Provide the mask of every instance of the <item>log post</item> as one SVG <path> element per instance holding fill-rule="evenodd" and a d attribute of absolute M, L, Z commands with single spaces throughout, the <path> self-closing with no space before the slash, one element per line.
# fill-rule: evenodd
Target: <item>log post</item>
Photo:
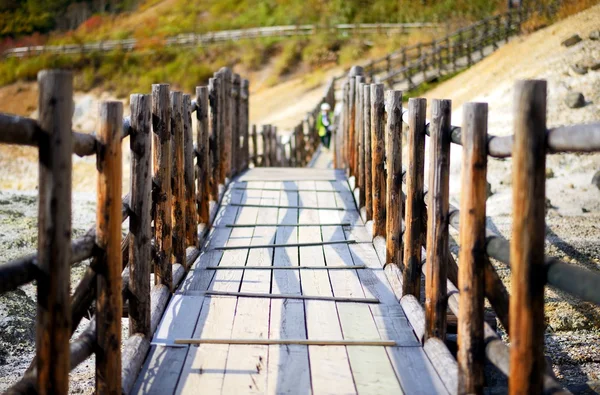
<path fill-rule="evenodd" d="M 206 175 L 210 177 L 210 199 L 214 201 L 219 201 L 219 194 L 218 187 L 220 180 L 221 141 L 220 135 L 222 134 L 219 102 L 221 87 L 221 80 L 216 75 L 214 78 L 210 78 L 209 81 L 208 91 L 211 117 L 210 118 L 211 122 L 210 126 L 211 130 L 210 137 L 210 154 L 209 156 L 211 160 L 210 164 L 211 168 L 210 173 Z"/>
<path fill-rule="evenodd" d="M 372 184 L 373 206 L 373 237 L 380 236 L 385 236 L 386 228 L 386 180 L 385 157 L 385 117 L 384 94 L 384 84 L 371 84 L 371 141 L 372 163 L 372 174 L 373 180 Z"/>
<path fill-rule="evenodd" d="M 372 203 L 373 197 L 372 188 L 373 178 L 372 167 L 371 124 L 371 85 L 366 83 L 363 87 L 364 107 L 364 114 L 363 118 L 364 122 L 364 132 L 363 136 L 364 142 L 365 181 L 364 186 L 365 192 L 364 201 L 366 220 L 367 222 L 373 218 L 373 208 Z"/>
<path fill-rule="evenodd" d="M 171 133 L 169 84 L 152 84 L 152 114 L 153 134 L 154 177 L 157 183 L 155 197 L 155 210 L 154 227 L 155 231 L 156 259 L 154 271 L 156 284 L 165 284 L 170 291 L 172 287 L 172 270 L 170 262 L 172 251 L 171 175 L 172 161 Z"/>
<path fill-rule="evenodd" d="M 358 188 L 359 198 L 358 206 L 360 207 L 365 204 L 365 162 L 364 141 L 366 132 L 364 120 L 365 115 L 364 96 L 364 87 L 366 84 L 362 82 L 358 83 L 358 79 L 363 77 L 357 77 L 357 96 L 358 94 L 357 103 L 357 126 L 356 130 L 357 138 L 357 147 L 358 155 L 357 159 L 358 167 L 357 165 L 356 187 Z"/>
<path fill-rule="evenodd" d="M 277 128 L 274 126 L 270 125 L 270 153 L 271 159 L 270 157 L 271 166 L 278 166 L 277 159 Z"/>
<path fill-rule="evenodd" d="M 195 176 L 196 170 L 192 127 L 191 108 L 191 96 L 184 93 L 182 106 L 183 122 L 183 137 L 184 159 L 184 173 L 185 195 L 185 242 L 186 246 L 195 246 L 198 242 L 197 224 L 198 220 L 198 206 L 196 203 L 196 197 Z M 202 144 L 204 147 L 200 147 L 200 138 L 198 148 L 199 152 L 203 148 L 206 150 L 206 146 Z M 182 265 L 187 269 L 187 263 L 182 261 Z M 204 193 L 205 187 L 197 193 Z M 201 160 L 199 156 L 198 162 Z M 198 172 L 199 176 L 202 173 Z"/>
<path fill-rule="evenodd" d="M 231 98 L 232 94 L 232 74 L 230 69 L 225 67 L 220 69 L 218 73 L 221 80 L 221 91 L 220 102 L 221 106 L 222 132 L 220 139 L 221 145 L 220 165 L 221 163 L 220 178 L 220 182 L 225 186 L 226 180 L 230 175 L 231 167 L 232 131 L 232 102 Z"/>
<path fill-rule="evenodd" d="M 354 156 L 353 154 L 355 137 L 356 104 L 355 100 L 356 94 L 356 79 L 349 76 L 348 87 L 349 85 L 348 94 L 348 107 L 349 111 L 348 118 L 348 127 L 347 152 L 349 175 L 354 177 L 355 173 L 355 168 L 353 160 Z"/>
<path fill-rule="evenodd" d="M 356 178 L 356 185 L 359 185 L 360 171 L 360 139 L 362 137 L 361 130 L 363 127 L 363 113 L 361 99 L 361 94 L 363 93 L 361 90 L 361 84 L 364 84 L 366 82 L 365 77 L 361 75 L 357 75 L 355 78 L 355 98 L 354 98 L 356 110 L 355 111 L 355 118 L 354 120 L 355 124 L 354 131 L 355 129 L 354 138 L 351 143 L 353 147 L 353 162 L 355 167 L 354 170 L 355 171 L 354 175 Z"/>
<path fill-rule="evenodd" d="M 240 143 L 241 125 L 240 121 L 241 115 L 241 96 L 240 92 L 241 86 L 241 82 L 239 74 L 232 74 L 231 87 L 231 97 L 230 99 L 231 103 L 232 135 L 231 140 L 232 144 L 231 155 L 231 167 L 230 174 L 232 179 L 237 174 L 241 167 L 241 163 L 242 161 Z"/>
<path fill-rule="evenodd" d="M 387 140 L 386 150 L 387 172 L 386 218 L 386 263 L 393 263 L 399 266 L 401 265 L 401 245 L 402 241 L 401 237 L 402 211 L 402 96 L 402 92 L 390 90 L 386 92 L 386 103 L 387 121 L 386 126 Z"/>
<path fill-rule="evenodd" d="M 450 100 L 441 100 L 433 99 L 431 108 L 432 118 L 430 126 L 430 146 L 429 183 L 427 223 L 426 257 L 425 312 L 426 324 L 425 339 L 436 337 L 445 341 L 446 329 L 447 289 L 448 240 L 449 210 L 449 173 L 450 151 L 451 105 Z"/>
<path fill-rule="evenodd" d="M 172 197 L 171 203 L 172 207 L 172 223 L 173 255 L 171 258 L 171 263 L 180 263 L 186 269 L 185 217 L 185 191 L 184 168 L 184 142 L 183 119 L 183 93 L 176 91 L 170 92 L 171 102 L 171 126 L 173 166 L 171 175 Z"/>
<path fill-rule="evenodd" d="M 98 140 L 102 147 L 97 155 L 98 179 L 97 189 L 98 193 L 96 220 L 96 245 L 103 250 L 104 257 L 97 270 L 97 291 L 96 314 L 97 335 L 96 362 L 96 394 L 112 394 L 121 392 L 121 318 L 123 306 L 121 290 L 122 276 L 121 228 L 122 224 L 121 200 L 122 190 L 122 164 L 121 141 L 123 113 L 123 106 L 121 102 L 101 102 L 100 107 L 100 120 Z"/>
<path fill-rule="evenodd" d="M 412 97 L 409 101 L 409 129 L 407 142 L 408 146 L 408 163 L 406 181 L 407 191 L 405 209 L 404 259 L 403 282 L 403 295 L 412 294 L 419 300 L 421 273 L 421 243 L 423 231 L 422 226 L 422 221 L 424 208 L 423 199 L 424 167 L 425 121 L 426 109 L 426 99 Z"/>
<path fill-rule="evenodd" d="M 240 122 L 241 132 L 243 140 L 242 151 L 243 160 L 242 161 L 242 168 L 238 170 L 246 170 L 249 166 L 249 82 L 246 78 L 241 81 L 241 118 Z"/>
<path fill-rule="evenodd" d="M 262 167 L 267 167 L 270 165 L 269 162 L 269 126 L 267 125 L 262 125 L 262 144 L 263 148 L 262 153 L 262 159 L 261 163 Z"/>
<path fill-rule="evenodd" d="M 339 163 L 339 168 L 348 168 L 348 158 L 347 154 L 348 152 L 349 130 L 349 102 L 348 98 L 349 92 L 349 85 L 346 81 L 343 86 L 342 91 L 342 103 L 341 126 L 342 130 L 341 131 L 339 139 L 340 143 L 338 150 Z"/>
<path fill-rule="evenodd" d="M 39 101 L 39 123 L 41 128 L 48 132 L 47 141 L 39 144 L 39 163 L 38 248 L 37 311 L 36 344 L 37 366 L 37 388 L 40 394 L 68 394 L 70 365 L 69 356 L 69 342 L 71 331 L 69 304 L 70 295 L 71 219 L 72 126 L 71 122 L 73 110 L 73 79 L 71 71 L 55 70 L 43 70 L 38 73 Z"/>
<path fill-rule="evenodd" d="M 208 114 L 209 110 L 209 88 L 204 87 L 196 87 L 196 101 L 197 105 L 196 116 L 197 121 L 196 125 L 197 147 L 198 151 L 197 164 L 197 194 L 196 201 L 198 209 L 198 223 L 209 224 L 209 202 L 210 198 L 209 194 L 211 173 L 209 166 L 209 133 L 210 135 Z M 194 224 L 193 230 L 196 236 L 196 241 L 198 241 L 197 231 L 197 224 Z"/>
<path fill-rule="evenodd" d="M 258 152 L 257 126 L 254 124 L 252 126 L 251 138 L 252 140 L 252 162 L 254 167 L 259 167 Z"/>
<path fill-rule="evenodd" d="M 545 282 L 544 259 L 545 219 L 545 164 L 546 146 L 545 142 L 546 118 L 546 81 L 538 80 L 518 81 L 515 90 L 516 113 L 514 122 L 513 171 L 513 229 L 510 247 L 511 278 L 510 329 L 510 369 L 509 392 L 513 394 L 541 394 L 543 389 L 543 373 L 545 369 L 544 348 L 544 288 Z"/>
<path fill-rule="evenodd" d="M 151 229 L 151 212 L 152 208 L 151 191 L 152 187 L 151 166 L 152 133 L 151 126 L 151 95 L 134 94 L 130 96 L 131 108 L 131 123 L 130 138 L 131 160 L 131 189 L 129 223 L 130 239 L 129 248 L 129 334 L 141 333 L 148 339 L 151 335 L 150 328 L 150 299 Z"/>
<path fill-rule="evenodd" d="M 466 103 L 463 108 L 462 144 L 463 148 L 461 180 L 460 231 L 459 241 L 461 248 L 459 256 L 459 271 L 458 286 L 460 293 L 460 313 L 458 319 L 458 339 L 459 347 L 457 357 L 459 372 L 459 393 L 483 393 L 484 381 L 485 346 L 483 336 L 484 314 L 485 225 L 486 212 L 485 205 L 486 200 L 487 132 L 487 103 Z"/>

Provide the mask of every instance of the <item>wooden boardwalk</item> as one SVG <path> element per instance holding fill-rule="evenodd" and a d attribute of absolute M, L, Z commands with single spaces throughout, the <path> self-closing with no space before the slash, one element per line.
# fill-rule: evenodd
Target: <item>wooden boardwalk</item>
<path fill-rule="evenodd" d="M 171 300 L 152 341 L 151 349 L 133 389 L 134 393 L 170 394 L 175 393 L 237 394 L 241 393 L 298 394 L 402 393 L 413 394 L 431 394 L 447 392 L 413 332 L 395 295 L 368 231 L 358 213 L 345 173 L 338 170 L 295 168 L 260 168 L 247 171 L 231 183 L 225 194 L 212 229 L 199 257 Z M 354 341 L 393 340 L 396 346 L 335 345 L 227 344 L 176 344 L 176 340 L 192 339 L 274 339 L 305 339 L 321 341 Z M 259 247 L 272 244 L 285 245 L 275 248 Z M 275 267 L 271 269 L 242 269 L 249 267 Z"/>

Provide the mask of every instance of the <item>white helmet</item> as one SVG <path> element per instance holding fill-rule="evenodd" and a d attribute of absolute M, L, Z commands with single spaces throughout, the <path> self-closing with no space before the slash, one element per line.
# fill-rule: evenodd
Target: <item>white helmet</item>
<path fill-rule="evenodd" d="M 331 108 L 329 104 L 327 103 L 323 103 L 322 105 L 321 103 L 320 109 L 323 111 L 329 111 Z"/>

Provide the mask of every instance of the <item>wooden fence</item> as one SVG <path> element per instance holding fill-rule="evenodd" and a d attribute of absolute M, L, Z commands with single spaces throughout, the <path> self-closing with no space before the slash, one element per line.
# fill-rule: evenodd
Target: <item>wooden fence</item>
<path fill-rule="evenodd" d="M 68 372 L 95 352 L 96 357 L 96 390 L 99 394 L 129 392 L 150 346 L 150 341 L 172 292 L 199 254 L 199 248 L 215 215 L 227 182 L 249 166 L 248 82 L 224 67 L 210 79 L 209 86 L 197 87 L 194 96 L 170 90 L 167 84 L 152 84 L 152 94 L 131 94 L 131 116 L 124 119 L 122 102 L 101 102 L 97 135 L 74 133 L 71 126 L 73 106 L 73 77 L 70 71 L 49 70 L 38 73 L 40 121 L 0 113 L 0 143 L 39 147 L 39 233 L 37 253 L 0 265 L 0 294 L 36 280 L 38 299 L 36 356 L 25 376 L 7 392 L 68 393 Z M 98 172 L 96 225 L 80 239 L 71 240 L 71 173 L 73 152 L 80 156 L 96 155 Z M 131 193 L 122 198 L 122 139 L 130 138 L 131 162 Z M 70 291 L 70 267 L 75 263 L 91 258 L 91 264 L 71 296 Z M 96 313 L 87 328 L 75 339 L 69 340 L 90 308 Z M 121 349 L 121 316 L 129 318 L 129 337 Z M 129 233 L 122 238 L 122 222 L 129 218 Z M 192 115 L 197 117 L 196 129 L 192 131 Z M 155 277 L 151 287 L 151 271 Z"/>
<path fill-rule="evenodd" d="M 585 301 L 600 304 L 600 273 L 564 262 L 554 257 L 544 256 L 545 214 L 545 154 L 567 152 L 600 152 L 600 123 L 546 129 L 546 81 L 519 81 L 515 87 L 515 109 L 514 136 L 498 137 L 487 134 L 487 103 L 468 103 L 464 105 L 462 126 L 452 126 L 450 100 L 431 100 L 431 122 L 425 118 L 427 100 L 418 98 L 408 100 L 408 110 L 402 108 L 402 92 L 391 90 L 384 93 L 384 84 L 365 84 L 362 67 L 354 67 L 343 82 L 341 111 L 335 150 L 338 156 L 337 167 L 347 168 L 356 186 L 355 195 L 363 217 L 372 231 L 376 248 L 387 264 L 386 271 L 393 284 L 402 283 L 395 291 L 417 335 L 447 388 L 453 393 L 482 393 L 484 384 L 483 367 L 486 358 L 509 378 L 509 392 L 514 393 L 569 393 L 558 384 L 544 358 L 544 288 L 550 285 Z M 488 156 L 500 158 L 513 157 L 513 228 L 510 242 L 486 226 L 486 177 Z M 451 144 L 462 145 L 462 181 L 460 205 L 456 208 L 449 203 L 449 168 Z M 445 347 L 447 308 L 458 317 L 458 347 L 457 361 Z M 508 332 L 511 346 L 507 346 L 484 319 L 484 298 L 488 299 L 499 320 Z M 512 272 L 510 296 L 491 263 L 490 257 L 510 267 Z M 456 262 L 449 250 L 449 225 L 459 232 L 460 253 Z M 402 168 L 402 122 L 407 123 L 407 169 Z M 425 139 L 429 135 L 429 186 L 424 185 Z M 423 309 L 420 301 L 422 275 L 425 280 L 425 301 Z"/>
<path fill-rule="evenodd" d="M 427 29 L 438 30 L 444 27 L 440 24 L 423 22 L 424 23 L 384 23 L 362 24 L 341 24 L 330 27 L 325 27 L 314 25 L 301 25 L 273 26 L 211 32 L 201 34 L 191 33 L 165 38 L 149 38 L 154 42 L 159 42 L 166 46 L 188 47 L 230 41 L 271 37 L 284 37 L 307 36 L 322 32 L 338 35 L 357 34 L 402 34 L 415 29 Z M 3 57 L 21 57 L 32 56 L 46 53 L 57 54 L 75 54 L 97 52 L 107 52 L 117 49 L 132 51 L 138 49 L 140 42 L 133 38 L 118 40 L 108 40 L 90 43 L 58 45 L 42 45 L 11 48 L 3 52 Z"/>

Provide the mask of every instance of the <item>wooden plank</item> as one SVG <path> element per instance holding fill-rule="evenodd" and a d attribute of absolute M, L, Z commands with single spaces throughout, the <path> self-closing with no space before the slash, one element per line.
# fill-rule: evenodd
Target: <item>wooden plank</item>
<path fill-rule="evenodd" d="M 260 168 L 250 169 L 245 171 L 236 178 L 236 181 L 316 181 L 344 181 L 346 178 L 343 170 L 325 169 L 285 168 L 274 167 L 264 168 Z"/>
<path fill-rule="evenodd" d="M 226 338 L 202 338 L 198 339 L 192 338 L 176 339 L 175 343 L 179 345 L 196 344 L 218 344 L 241 345 L 297 345 L 344 346 L 378 347 L 391 346 L 396 346 L 396 342 L 389 340 L 374 339 L 338 340 L 324 340 L 302 339 L 277 339 L 255 338 L 238 338 L 234 339 Z M 257 367 L 258 374 L 262 369 Z M 258 360 L 262 363 L 262 358 Z"/>
<path fill-rule="evenodd" d="M 172 347 L 156 345 L 152 345 L 143 367 L 131 393 L 134 394 L 153 394 L 160 395 L 173 393 L 177 384 L 183 363 L 186 357 L 188 347 Z"/>
<path fill-rule="evenodd" d="M 174 294 L 163 314 L 161 321 L 156 331 L 152 340 L 153 344 L 173 345 L 175 339 L 180 338 L 191 337 L 194 331 L 204 300 L 204 296 L 197 296 L 181 294 Z"/>
<path fill-rule="evenodd" d="M 333 346 L 327 347 L 309 346 L 309 354 L 312 389 L 314 393 L 336 392 L 341 393 L 356 393 L 350 368 L 347 354 L 343 346 Z M 325 339 L 342 340 L 343 338 L 339 322 L 337 318 L 337 311 L 335 303 L 330 301 L 305 301 L 305 315 L 308 339 Z M 306 270 L 300 272 L 302 290 L 303 294 L 333 296 L 327 272 Z M 322 246 L 300 247 L 300 263 L 308 261 L 312 264 L 325 266 Z M 302 242 L 321 241 L 321 235 L 306 228 L 298 228 L 298 239 Z M 317 204 L 316 193 L 306 192 L 300 192 L 299 196 L 301 201 L 309 201 Z M 302 220 L 303 212 L 300 212 L 300 220 Z M 312 219 L 318 221 L 318 217 Z"/>
<path fill-rule="evenodd" d="M 290 266 L 265 266 L 247 265 L 243 267 L 231 266 L 210 266 L 205 269 L 210 270 L 250 270 L 248 269 L 257 270 L 269 270 L 273 271 L 282 270 L 300 270 L 304 269 L 311 270 L 348 270 L 363 269 L 368 268 L 364 265 L 348 265 L 334 266 L 329 264 L 325 267 L 309 265 L 297 266 L 294 267 Z M 278 251 L 282 248 L 277 248 L 276 251 Z"/>
<path fill-rule="evenodd" d="M 387 347 L 387 351 L 401 386 L 404 393 L 409 394 L 447 394 L 448 392 L 445 387 L 424 351 L 421 347 Z"/>
<path fill-rule="evenodd" d="M 308 347 L 303 345 L 292 345 L 288 346 L 270 345 L 268 350 L 269 354 L 267 365 L 267 393 L 271 394 L 292 393 L 309 393 L 311 389 L 308 353 Z M 269 339 L 306 339 L 306 327 L 303 301 L 293 300 L 272 299 L 271 304 L 269 324 Z M 273 271 L 271 290 L 272 294 L 301 294 L 300 279 L 300 273 L 294 270 Z M 299 247 L 276 248 L 273 265 L 280 267 L 297 267 L 299 263 Z M 293 243 L 298 241 L 298 229 L 293 227 L 277 228 L 276 237 L 276 243 Z M 298 209 L 280 209 L 278 213 L 278 222 L 291 224 L 298 222 Z M 280 204 L 298 204 L 298 192 L 286 192 L 280 194 Z M 292 187 L 287 183 L 283 183 L 282 188 Z"/>
<path fill-rule="evenodd" d="M 354 346 L 356 347 L 347 347 L 347 351 L 357 392 L 374 394 L 389 393 L 401 393 L 400 385 L 395 375 L 394 371 L 384 347 Z M 344 304 L 338 304 L 337 307 L 344 338 L 346 340 L 373 339 L 380 336 L 368 306 L 364 305 Z"/>

